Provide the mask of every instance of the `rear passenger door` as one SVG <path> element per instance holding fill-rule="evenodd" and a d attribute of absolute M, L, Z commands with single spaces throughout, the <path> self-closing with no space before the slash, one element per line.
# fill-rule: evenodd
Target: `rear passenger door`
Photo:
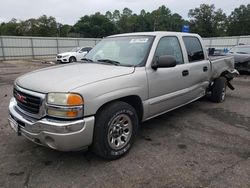
<path fill-rule="evenodd" d="M 187 53 L 189 63 L 187 65 L 186 69 L 188 70 L 189 74 L 187 78 L 191 84 L 190 91 L 193 95 L 192 98 L 194 99 L 200 97 L 205 94 L 207 88 L 209 84 L 209 75 L 211 70 L 211 66 L 209 60 L 205 58 L 205 53 L 202 46 L 199 38 L 195 36 L 183 36 L 183 40 Z"/>

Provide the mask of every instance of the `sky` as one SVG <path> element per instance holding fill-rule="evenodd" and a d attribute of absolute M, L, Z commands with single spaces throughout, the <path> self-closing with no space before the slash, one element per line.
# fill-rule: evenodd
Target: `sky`
<path fill-rule="evenodd" d="M 68 24 L 73 25 L 78 21 L 80 17 L 98 12 L 105 14 L 106 11 L 110 11 L 112 12 L 116 9 L 122 11 L 126 7 L 130 8 L 134 13 L 140 13 L 141 9 L 145 9 L 148 13 L 158 8 L 159 6 L 164 5 L 170 9 L 174 13 L 178 13 L 185 19 L 189 18 L 187 17 L 189 9 L 198 8 L 201 3 L 211 4 L 215 4 L 216 9 L 220 8 L 228 15 L 237 7 L 238 7 L 242 4 L 246 5 L 250 4 L 250 0 L 185 0 L 180 1 L 174 0 L 1 0 L 0 5 L 0 22 L 7 22 L 14 18 L 21 20 L 25 20 L 31 18 L 37 18 L 43 15 L 52 16 L 56 18 L 57 22 L 64 24 Z"/>

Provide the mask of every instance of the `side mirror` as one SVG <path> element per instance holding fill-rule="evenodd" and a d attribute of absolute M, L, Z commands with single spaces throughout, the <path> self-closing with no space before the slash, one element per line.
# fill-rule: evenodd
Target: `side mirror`
<path fill-rule="evenodd" d="M 166 68 L 175 67 L 177 64 L 177 62 L 174 56 L 169 55 L 166 55 L 158 57 L 152 65 L 151 67 L 155 70 L 158 68 Z"/>

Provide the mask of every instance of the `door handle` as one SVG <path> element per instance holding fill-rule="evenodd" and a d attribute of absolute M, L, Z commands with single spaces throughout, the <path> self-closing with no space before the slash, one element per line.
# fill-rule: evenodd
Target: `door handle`
<path fill-rule="evenodd" d="M 189 75 L 189 71 L 187 70 L 183 70 L 182 73 L 183 76 L 188 76 Z"/>
<path fill-rule="evenodd" d="M 206 66 L 203 67 L 203 72 L 207 72 L 208 71 L 208 67 Z"/>

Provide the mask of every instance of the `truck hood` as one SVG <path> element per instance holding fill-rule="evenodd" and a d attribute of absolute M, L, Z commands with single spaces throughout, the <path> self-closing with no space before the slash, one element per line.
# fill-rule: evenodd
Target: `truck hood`
<path fill-rule="evenodd" d="M 71 91 L 76 88 L 89 84 L 96 82 L 121 76 L 131 74 L 134 72 L 135 67 L 129 67 L 109 65 L 102 64 L 88 63 L 71 63 L 73 64 L 61 65 L 42 69 L 28 73 L 16 79 L 16 84 L 19 86 L 26 89 L 42 93 L 57 92 L 67 92 Z"/>

